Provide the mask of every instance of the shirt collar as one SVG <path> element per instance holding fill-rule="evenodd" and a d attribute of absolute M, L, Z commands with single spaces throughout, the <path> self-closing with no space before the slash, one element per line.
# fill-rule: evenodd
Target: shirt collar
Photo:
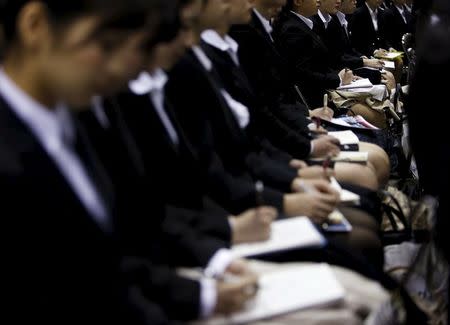
<path fill-rule="evenodd" d="M 162 91 L 164 88 L 168 80 L 167 74 L 161 69 L 157 69 L 153 72 L 149 73 L 145 71 L 140 74 L 137 79 L 130 82 L 129 87 L 134 94 L 138 95 L 142 95 L 147 94 L 153 91 Z"/>
<path fill-rule="evenodd" d="M 319 9 L 318 11 L 318 14 L 320 18 L 325 25 L 325 27 L 326 29 L 328 25 L 332 18 L 330 14 L 326 14 L 322 13 Z"/>
<path fill-rule="evenodd" d="M 343 13 L 339 11 L 336 14 L 337 17 L 339 21 L 342 26 L 348 25 L 348 21 L 346 19 L 346 15 Z"/>
<path fill-rule="evenodd" d="M 308 27 L 312 30 L 314 25 L 312 20 L 293 11 L 290 12 L 292 13 L 298 17 L 303 21 L 304 21 L 305 25 L 306 23 Z"/>
<path fill-rule="evenodd" d="M 400 13 L 402 16 L 405 9 L 404 7 L 395 5 L 395 6 Z"/>
<path fill-rule="evenodd" d="M 371 8 L 366 1 L 365 4 L 367 7 L 369 11 L 369 12 L 371 15 L 376 17 L 378 13 L 378 9 L 375 10 L 375 11 L 371 9 Z"/>
<path fill-rule="evenodd" d="M 262 24 L 265 30 L 270 36 L 273 31 L 273 28 L 270 23 L 270 21 L 261 14 L 257 9 L 253 8 L 253 11 L 258 18 Z"/>
<path fill-rule="evenodd" d="M 233 53 L 237 53 L 238 51 L 238 43 L 228 35 L 225 35 L 225 37 L 221 37 L 217 32 L 217 31 L 209 29 L 209 30 L 204 31 L 201 35 L 202 40 L 216 48 L 220 50 L 225 52 L 228 51 L 232 51 Z"/>
<path fill-rule="evenodd" d="M 411 14 L 412 10 L 412 6 L 411 8 L 410 6 L 406 4 L 404 5 L 407 11 L 408 10 Z"/>
<path fill-rule="evenodd" d="M 59 104 L 52 110 L 41 104 L 32 98 L 16 85 L 6 74 L 1 68 L 0 71 L 0 92 L 11 108 L 14 113 L 22 120 L 45 145 L 61 145 L 63 138 L 73 140 L 75 136 L 75 130 L 72 118 L 67 107 L 63 104 Z"/>
<path fill-rule="evenodd" d="M 213 66 L 212 62 L 211 61 L 204 52 L 198 45 L 196 45 L 192 47 L 192 50 L 194 54 L 201 64 L 207 71 L 211 71 Z"/>

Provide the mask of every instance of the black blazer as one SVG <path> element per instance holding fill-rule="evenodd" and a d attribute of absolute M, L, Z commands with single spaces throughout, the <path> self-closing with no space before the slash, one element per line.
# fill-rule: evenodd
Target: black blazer
<path fill-rule="evenodd" d="M 326 29 L 324 24 L 318 15 L 313 16 L 314 28 L 328 49 L 330 56 L 330 61 L 333 62 L 334 66 L 337 70 L 340 70 L 347 67 L 351 69 L 355 69 L 363 67 L 363 61 L 361 57 L 362 55 L 358 53 L 352 48 L 350 40 L 345 30 L 341 25 L 337 17 L 333 15 Z"/>
<path fill-rule="evenodd" d="M 79 324 L 92 322 L 118 324 L 124 323 L 141 324 L 164 323 L 164 314 L 155 306 L 144 299 L 139 299 L 131 290 L 129 278 L 119 270 L 123 260 L 117 226 L 117 215 L 112 212 L 112 232 L 106 233 L 100 228 L 82 204 L 54 163 L 26 125 L 21 122 L 11 110 L 4 100 L 0 96 L 0 124 L 3 131 L 0 143 L 0 182 L 3 194 L 2 213 L 2 238 L 9 244 L 4 255 L 2 289 L 6 304 L 1 318 L 13 319 L 18 323 L 36 322 L 50 324 Z M 114 203 L 105 198 L 106 206 L 115 212 Z M 139 306 L 145 305 L 146 309 L 138 314 Z"/>
<path fill-rule="evenodd" d="M 244 131 L 239 126 L 224 100 L 216 83 L 210 73 L 205 70 L 193 53 L 189 51 L 171 71 L 169 81 L 166 88 L 166 92 L 170 101 L 172 102 L 177 119 L 184 130 L 191 144 L 199 151 L 204 153 L 201 157 L 206 158 L 205 163 L 208 173 L 208 192 L 215 201 L 232 213 L 239 213 L 250 207 L 254 207 L 256 203 L 254 185 L 255 178 L 248 166 L 248 155 L 251 151 L 251 143 Z M 266 203 L 282 209 L 282 194 L 267 187 L 264 194 Z"/>
<path fill-rule="evenodd" d="M 392 47 L 399 51 L 403 51 L 402 42 L 401 43 L 402 37 L 405 33 L 413 33 L 413 27 L 412 22 L 413 18 L 411 13 L 405 9 L 406 24 L 396 6 L 392 6 L 391 8 L 384 11 L 386 27 L 386 31 L 385 36 L 387 40 Z"/>
<path fill-rule="evenodd" d="M 273 103 L 277 106 L 281 104 L 288 104 L 295 105 L 298 97 L 294 89 L 294 85 L 288 80 L 289 72 L 287 63 L 277 50 L 274 43 L 264 28 L 261 22 L 253 11 L 252 18 L 250 23 L 245 25 L 236 25 L 232 27 L 229 34 L 238 42 L 239 46 L 238 52 L 240 63 L 254 89 L 261 98 L 266 102 Z M 304 114 L 308 114 L 305 107 L 299 106 L 297 109 L 303 110 Z"/>
<path fill-rule="evenodd" d="M 198 266 L 205 266 L 218 249 L 228 247 L 231 235 L 226 212 L 210 209 L 202 214 L 204 207 L 202 195 L 201 174 L 188 163 L 189 154 L 181 154 L 183 138 L 180 131 L 180 146 L 177 150 L 168 138 L 148 96 L 135 96 L 129 92 L 107 102 L 106 109 L 110 124 L 109 129 L 103 129 L 91 114 L 83 117 L 84 123 L 90 125 L 90 137 L 96 140 L 97 147 L 121 194 L 123 212 L 135 219 L 134 224 L 128 226 L 131 241 L 138 254 L 148 258 L 152 261 L 177 266 L 183 265 Z M 174 184 L 192 184 L 196 178 L 198 182 L 187 191 L 183 186 L 179 191 Z M 111 150 L 104 150 L 109 146 Z"/>
<path fill-rule="evenodd" d="M 324 24 L 318 15 L 313 16 L 314 26 L 322 26 L 317 28 L 317 29 L 322 39 L 329 50 L 330 58 L 330 62 L 333 62 L 335 68 L 338 70 L 349 68 L 353 70 L 354 74 L 364 78 L 369 78 L 373 84 L 379 84 L 381 81 L 381 73 L 378 71 L 366 68 L 363 65 L 362 55 L 353 49 L 349 38 L 344 28 L 340 23 L 337 17 L 333 16 L 326 29 Z"/>
<path fill-rule="evenodd" d="M 278 52 L 274 44 L 254 12 L 249 25 L 234 25 L 229 33 L 239 44 L 239 56 L 241 67 L 245 72 L 252 87 L 260 103 L 259 109 L 260 124 L 264 126 L 265 133 L 274 145 L 288 152 L 293 156 L 301 158 L 308 157 L 310 150 L 310 139 L 305 116 L 309 115 L 307 108 L 297 102 L 298 96 L 295 92 L 293 83 L 289 81 L 287 63 Z"/>
<path fill-rule="evenodd" d="M 351 17 L 349 24 L 349 28 L 351 36 L 351 41 L 354 48 L 359 52 L 368 57 L 372 56 L 375 50 L 380 48 L 389 49 L 392 45 L 386 37 L 386 30 L 385 15 L 383 10 L 378 10 L 378 31 L 375 31 L 369 10 L 365 4 L 358 8 Z"/>
<path fill-rule="evenodd" d="M 285 169 L 285 163 L 292 159 L 292 156 L 299 157 L 307 157 L 310 151 L 310 140 L 309 131 L 307 127 L 308 121 L 301 111 L 297 110 L 292 110 L 289 114 L 290 116 L 281 113 L 275 114 L 276 107 L 270 107 L 256 93 L 241 66 L 237 66 L 228 54 L 206 43 L 202 43 L 202 47 L 214 64 L 218 76 L 226 89 L 234 98 L 248 107 L 251 114 L 251 122 L 246 131 L 249 137 L 254 140 L 255 147 L 268 153 L 270 157 L 283 163 L 283 169 Z M 296 141 L 287 145 L 282 143 L 287 139 L 283 136 L 285 128 L 290 131 L 296 133 L 294 140 Z M 292 174 L 286 180 L 290 180 Z M 272 143 L 276 145 L 277 147 L 273 147 Z M 278 147 L 286 151 L 279 150 Z"/>
<path fill-rule="evenodd" d="M 334 89 L 338 87 L 340 83 L 340 79 L 337 71 L 332 68 L 333 64 L 330 60 L 330 56 L 327 48 L 319 36 L 306 25 L 301 19 L 291 12 L 287 12 L 282 14 L 280 18 L 275 25 L 274 33 L 277 47 L 282 55 L 287 59 L 291 73 L 291 77 L 294 82 L 298 83 L 311 107 L 321 107 L 323 104 L 323 96 L 327 89 Z"/>

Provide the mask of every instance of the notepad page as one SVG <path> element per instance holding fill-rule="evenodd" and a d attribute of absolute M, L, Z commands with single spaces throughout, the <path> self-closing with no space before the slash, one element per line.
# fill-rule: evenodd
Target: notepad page
<path fill-rule="evenodd" d="M 342 131 L 328 132 L 328 135 L 332 136 L 338 139 L 339 140 L 341 145 L 357 144 L 359 143 L 359 139 L 353 131 L 348 130 L 346 131 Z"/>
<path fill-rule="evenodd" d="M 234 257 L 245 257 L 261 255 L 295 248 L 316 247 L 320 247 L 327 243 L 325 239 L 307 217 L 296 217 L 275 221 L 272 225 L 272 230 L 270 239 L 263 242 L 239 244 L 232 247 L 231 251 Z"/>
<path fill-rule="evenodd" d="M 327 264 L 312 264 L 314 265 L 295 266 L 277 271 L 272 272 L 262 276 L 259 281 L 260 289 L 257 296 L 253 301 L 249 302 L 244 311 L 236 313 L 229 317 L 219 317 L 200 323 L 209 325 L 230 324 L 242 324 L 273 317 L 313 307 L 325 306 L 337 303 L 344 299 L 345 291 Z"/>
<path fill-rule="evenodd" d="M 330 177 L 330 183 L 331 187 L 337 191 L 340 195 L 340 199 L 341 203 L 348 203 L 359 204 L 360 202 L 360 197 L 359 195 L 345 189 L 343 189 L 334 177 Z"/>
<path fill-rule="evenodd" d="M 369 79 L 365 78 L 363 79 L 359 79 L 352 82 L 350 84 L 341 86 L 336 89 L 338 90 L 343 90 L 355 88 L 372 88 L 373 86 Z"/>

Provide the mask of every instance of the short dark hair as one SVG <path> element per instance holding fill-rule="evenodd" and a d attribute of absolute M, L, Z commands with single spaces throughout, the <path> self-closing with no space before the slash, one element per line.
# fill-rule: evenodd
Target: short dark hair
<path fill-rule="evenodd" d="M 47 9 L 50 21 L 56 25 L 63 25 L 68 23 L 80 16 L 87 14 L 97 13 L 101 14 L 104 19 L 100 27 L 102 29 L 114 28 L 121 29 L 137 29 L 145 26 L 149 18 L 150 11 L 160 6 L 160 2 L 165 0 L 39 0 Z M 16 37 L 17 18 L 21 10 L 30 0 L 0 0 L 0 20 L 3 24 L 4 36 L 7 43 L 12 42 Z"/>

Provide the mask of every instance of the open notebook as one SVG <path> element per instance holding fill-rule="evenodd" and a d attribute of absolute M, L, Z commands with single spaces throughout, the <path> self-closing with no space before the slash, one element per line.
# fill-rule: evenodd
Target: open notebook
<path fill-rule="evenodd" d="M 331 177 L 330 182 L 331 187 L 333 187 L 336 191 L 340 193 L 340 199 L 341 203 L 345 204 L 358 205 L 360 204 L 360 197 L 359 195 L 345 189 L 343 189 L 334 177 Z"/>
<path fill-rule="evenodd" d="M 338 139 L 340 143 L 341 147 L 341 150 L 354 151 L 360 150 L 359 149 L 359 139 L 354 132 L 353 132 L 349 130 L 345 131 L 342 131 L 328 132 L 328 135 L 332 136 Z"/>
<path fill-rule="evenodd" d="M 313 307 L 319 307 L 326 306 L 341 302 L 344 298 L 345 292 L 327 264 L 314 264 L 310 265 L 299 265 L 281 269 L 261 276 L 259 283 L 260 289 L 255 299 L 249 303 L 243 311 L 234 314 L 228 317 L 217 317 L 204 321 L 194 323 L 204 325 L 243 324 L 273 317 Z"/>
<path fill-rule="evenodd" d="M 345 162 L 362 163 L 366 163 L 368 160 L 368 152 L 352 151 L 341 151 L 337 156 L 333 157 L 332 158 L 331 160 L 335 162 Z M 309 159 L 309 160 L 317 162 L 321 162 L 325 160 L 327 158 L 323 157 L 319 157 L 321 158 L 313 158 Z"/>
<path fill-rule="evenodd" d="M 393 60 L 399 57 L 402 57 L 404 53 L 402 52 L 387 52 L 387 53 L 380 55 L 375 56 L 380 59 L 391 60 Z"/>
<path fill-rule="evenodd" d="M 236 257 L 246 257 L 262 255 L 296 248 L 319 247 L 326 245 L 326 240 L 307 217 L 296 217 L 292 218 L 275 221 L 272 225 L 271 239 L 263 242 L 234 245 L 231 250 L 233 255 Z"/>
<path fill-rule="evenodd" d="M 336 89 L 339 90 L 346 90 L 356 88 L 369 88 L 369 89 L 373 87 L 373 85 L 370 81 L 369 79 L 365 78 L 363 79 L 359 79 L 352 82 L 350 84 L 341 86 Z"/>
<path fill-rule="evenodd" d="M 347 127 L 349 128 L 370 129 L 378 130 L 379 128 L 371 124 L 365 120 L 362 116 L 358 115 L 354 116 L 346 116 L 335 118 L 333 118 L 329 123 Z"/>

